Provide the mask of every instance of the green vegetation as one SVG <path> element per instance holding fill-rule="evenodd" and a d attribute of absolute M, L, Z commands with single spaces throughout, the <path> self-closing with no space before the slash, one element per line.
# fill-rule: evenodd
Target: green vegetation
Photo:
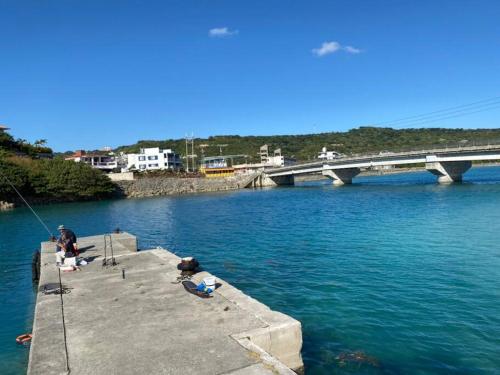
<path fill-rule="evenodd" d="M 217 136 L 195 140 L 195 154 L 202 155 L 202 146 L 205 156 L 219 155 L 221 144 L 223 154 L 228 155 L 245 154 L 249 162 L 259 161 L 258 151 L 261 145 L 268 144 L 271 150 L 281 148 L 284 155 L 295 158 L 299 161 L 314 160 L 323 146 L 347 155 L 359 153 L 375 153 L 387 151 L 397 152 L 411 149 L 466 145 L 488 142 L 500 142 L 500 129 L 445 129 L 441 128 L 421 129 L 406 129 L 398 130 L 389 128 L 362 127 L 345 132 L 337 132 L 303 135 L 255 136 L 239 136 L 235 135 Z M 0 172 L 10 180 L 22 194 L 31 199 L 63 201 L 74 200 L 100 199 L 111 196 L 115 190 L 115 185 L 100 171 L 96 170 L 85 164 L 66 161 L 60 156 L 53 158 L 52 150 L 45 145 L 45 140 L 40 140 L 30 144 L 24 140 L 16 140 L 8 133 L 0 131 Z M 116 150 L 128 153 L 138 152 L 140 148 L 149 147 L 171 148 L 183 155 L 185 154 L 185 140 L 174 140 L 154 141 L 143 140 L 133 145 L 120 147 Z M 18 200 L 15 193 L 4 178 L 0 174 L 0 200 L 9 201 Z M 160 172 L 160 175 L 165 175 L 173 172 Z"/>
<path fill-rule="evenodd" d="M 494 140 L 500 141 L 500 129 L 447 129 L 441 128 L 419 129 L 406 129 L 398 130 L 390 128 L 362 127 L 344 132 L 337 132 L 303 135 L 251 136 L 214 136 L 207 139 L 195 139 L 195 154 L 202 155 L 199 145 L 208 145 L 205 149 L 205 156 L 219 155 L 219 145 L 228 145 L 222 149 L 224 155 L 246 154 L 249 161 L 257 161 L 260 146 L 268 143 L 271 151 L 275 148 L 281 148 L 284 155 L 295 158 L 299 161 L 305 161 L 315 159 L 323 146 L 344 154 L 369 153 L 387 151 L 395 152 L 424 147 L 456 146 L 460 143 L 464 145 Z M 178 153 L 185 154 L 185 143 L 184 139 L 176 140 L 155 141 L 143 140 L 133 145 L 119 147 L 117 151 L 132 152 L 138 152 L 140 148 L 149 147 L 172 148 Z"/>
<path fill-rule="evenodd" d="M 66 161 L 62 158 L 48 159 L 39 157 L 51 155 L 53 151 L 45 146 L 45 141 L 39 141 L 32 145 L 20 140 L 14 140 L 9 134 L 0 132 L 0 201 L 17 201 L 18 197 L 6 180 L 5 176 L 25 196 L 31 199 L 46 201 L 67 201 L 105 198 L 111 195 L 115 188 L 111 181 L 101 172 L 85 164 Z"/>
<path fill-rule="evenodd" d="M 0 131 L 0 153 L 18 154 L 23 154 L 35 158 L 41 155 L 52 155 L 52 150 L 48 147 L 46 147 L 46 140 L 43 139 L 35 141 L 32 145 L 23 139 L 19 139 L 15 140 L 11 135 L 5 132 Z"/>

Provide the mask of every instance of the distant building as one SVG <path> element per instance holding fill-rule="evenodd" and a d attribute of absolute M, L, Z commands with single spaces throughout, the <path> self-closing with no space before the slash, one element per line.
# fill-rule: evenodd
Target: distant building
<path fill-rule="evenodd" d="M 270 155 L 268 145 L 264 145 L 260 147 L 259 154 L 261 161 L 260 163 L 249 163 L 234 165 L 235 173 L 239 174 L 244 173 L 250 173 L 258 171 L 262 171 L 271 168 L 275 168 L 293 165 L 296 163 L 296 159 L 283 156 L 280 148 L 273 151 L 272 155 Z"/>
<path fill-rule="evenodd" d="M 268 160 L 269 154 L 269 146 L 266 144 L 260 147 L 260 149 L 259 156 L 260 154 L 261 164 L 266 164 Z"/>
<path fill-rule="evenodd" d="M 327 151 L 327 148 L 325 147 L 324 146 L 318 156 L 318 159 L 325 160 L 333 160 L 341 157 L 343 156 L 339 153 L 335 151 Z"/>
<path fill-rule="evenodd" d="M 110 152 L 87 152 L 83 150 L 77 150 L 74 154 L 70 156 L 65 158 L 65 160 L 71 160 L 75 162 L 79 162 L 87 164 L 94 168 L 109 172 L 110 171 L 120 167 L 119 158 L 114 153 Z"/>
<path fill-rule="evenodd" d="M 234 159 L 240 159 L 247 158 L 247 155 L 219 155 L 221 156 L 206 157 L 202 158 L 200 172 L 209 178 L 222 177 L 226 177 L 234 175 L 235 170 L 233 167 L 234 163 Z"/>
<path fill-rule="evenodd" d="M 202 160 L 202 168 L 207 169 L 220 168 L 224 168 L 228 167 L 227 159 L 226 157 L 221 155 L 221 156 L 208 157 L 204 157 Z"/>
<path fill-rule="evenodd" d="M 0 125 L 0 133 L 2 133 L 7 130 L 9 130 L 11 129 L 3 125 Z"/>
<path fill-rule="evenodd" d="M 174 170 L 180 170 L 182 166 L 180 155 L 169 149 L 162 150 L 157 147 L 155 148 L 146 148 L 140 149 L 140 153 L 136 154 L 127 154 L 127 170 L 137 170 L 141 171 L 154 170 L 163 170 L 167 169 Z"/>
<path fill-rule="evenodd" d="M 260 147 L 260 152 L 261 164 L 267 167 L 281 167 L 295 164 L 296 160 L 295 159 L 286 157 L 282 155 L 281 148 L 275 149 L 272 155 L 269 154 L 269 149 L 268 145 L 264 145 Z"/>

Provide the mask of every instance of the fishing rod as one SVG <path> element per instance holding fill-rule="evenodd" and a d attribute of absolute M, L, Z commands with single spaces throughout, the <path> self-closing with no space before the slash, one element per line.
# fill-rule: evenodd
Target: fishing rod
<path fill-rule="evenodd" d="M 61 310 L 62 322 L 64 343 L 66 366 L 66 371 L 68 375 L 70 374 L 71 370 L 69 364 L 69 359 L 67 343 L 67 335 L 65 321 L 64 311 L 63 292 L 63 288 L 61 276 L 61 271 L 58 267 L 59 292 L 60 296 Z M 46 224 L 27 201 L 22 195 L 19 191 L 5 174 L 0 170 L 0 174 L 21 199 L 31 211 L 43 227 L 49 234 L 51 239 L 54 238 L 53 234 L 50 230 Z"/>

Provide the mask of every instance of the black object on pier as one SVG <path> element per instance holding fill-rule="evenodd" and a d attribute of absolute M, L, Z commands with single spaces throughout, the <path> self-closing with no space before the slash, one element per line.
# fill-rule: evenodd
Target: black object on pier
<path fill-rule="evenodd" d="M 102 262 L 102 267 L 106 267 L 110 265 L 112 266 L 116 266 L 118 264 L 117 263 L 114 257 L 112 238 L 111 234 L 105 234 L 104 237 L 104 258 Z M 108 259 L 108 247 L 111 253 L 111 257 L 112 258 Z"/>
<path fill-rule="evenodd" d="M 36 284 L 39 282 L 40 276 L 41 257 L 40 252 L 41 251 L 37 250 L 33 253 L 32 260 L 32 282 Z"/>

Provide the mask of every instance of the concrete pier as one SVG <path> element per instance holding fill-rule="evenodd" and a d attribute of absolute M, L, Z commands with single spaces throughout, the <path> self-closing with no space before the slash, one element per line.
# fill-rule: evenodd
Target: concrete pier
<path fill-rule="evenodd" d="M 291 369 L 300 370 L 303 365 L 300 352 L 302 344 L 301 324 L 297 320 L 268 308 L 217 277 L 219 285 L 212 298 L 203 299 L 187 292 L 180 283 L 175 282 L 180 273 L 176 267 L 181 259 L 164 249 L 137 251 L 137 239 L 128 233 L 112 234 L 113 245 L 117 266 L 102 267 L 104 244 L 103 236 L 80 238 L 78 244 L 83 251 L 81 256 L 90 262 L 79 271 L 61 273 L 62 283 L 67 292 L 63 296 L 63 303 L 66 337 L 63 333 L 61 295 L 43 293 L 44 289 L 59 286 L 58 270 L 55 265 L 54 244 L 49 242 L 42 243 L 41 275 L 37 298 L 28 370 L 29 375 L 58 375 L 67 373 L 65 347 L 68 352 L 68 363 L 72 374 L 233 374 L 241 375 L 264 374 L 295 374 Z M 196 284 L 210 274 L 201 271 L 192 278 Z"/>
<path fill-rule="evenodd" d="M 270 187 L 286 185 L 294 185 L 294 176 L 286 176 L 270 177 L 265 174 L 262 174 L 259 181 L 258 185 L 261 187 Z"/>
<path fill-rule="evenodd" d="M 356 176 L 361 172 L 360 168 L 346 168 L 344 169 L 334 169 L 336 170 L 327 169 L 322 171 L 322 175 L 327 177 L 333 180 L 333 185 L 339 185 L 352 184 L 352 179 Z"/>
<path fill-rule="evenodd" d="M 461 182 L 463 174 L 470 169 L 472 165 L 472 161 L 455 161 L 451 162 L 434 162 L 426 163 L 426 169 L 438 177 L 438 182 L 442 184 L 447 184 L 455 182 Z"/>

